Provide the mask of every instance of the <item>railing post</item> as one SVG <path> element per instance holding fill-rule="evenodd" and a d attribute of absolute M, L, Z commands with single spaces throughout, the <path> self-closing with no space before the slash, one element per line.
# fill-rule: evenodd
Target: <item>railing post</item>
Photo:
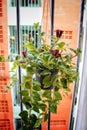
<path fill-rule="evenodd" d="M 18 53 L 20 56 L 21 52 L 20 39 L 20 0 L 16 0 L 16 8 L 17 22 L 17 45 Z M 19 83 L 18 85 L 20 86 L 20 92 L 22 89 L 20 83 L 21 85 L 21 68 L 19 66 L 18 71 L 18 77 L 19 81 L 18 79 Z M 21 94 L 20 97 L 20 110 L 23 111 L 22 98 Z M 22 123 L 21 124 L 22 126 Z"/>
<path fill-rule="evenodd" d="M 50 0 L 50 35 L 53 36 L 54 26 L 54 0 Z M 48 114 L 48 130 L 50 130 L 51 120 L 51 114 L 49 109 Z M 50 109 L 50 105 L 49 103 L 49 107 Z M 51 45 L 51 40 L 50 43 Z M 51 90 L 50 89 L 50 91 L 51 91 Z"/>

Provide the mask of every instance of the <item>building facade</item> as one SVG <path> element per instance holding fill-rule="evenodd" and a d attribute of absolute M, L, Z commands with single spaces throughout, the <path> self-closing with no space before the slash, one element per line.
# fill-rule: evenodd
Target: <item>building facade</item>
<path fill-rule="evenodd" d="M 5 86 L 9 86 L 10 82 L 9 66 L 9 64 L 5 62 L 0 62 L 0 129 L 3 130 L 12 130 L 14 129 L 13 125 L 14 127 L 13 122 L 13 109 L 12 100 L 11 89 L 10 91 L 6 91 Z M 7 8 L 7 0 L 0 0 L 0 55 L 5 57 L 6 59 L 8 54 L 8 48 L 9 50 L 8 45 L 8 23 Z"/>
<path fill-rule="evenodd" d="M 20 39 L 21 43 L 20 48 L 21 46 L 21 51 L 23 50 L 23 46 L 26 41 L 26 37 L 29 38 L 29 36 L 32 36 L 38 44 L 39 47 L 40 39 L 38 39 L 36 35 L 36 31 L 34 28 L 33 24 L 37 22 L 39 22 L 42 27 L 43 31 L 46 31 L 46 35 L 45 39 L 50 45 L 50 41 L 48 39 L 48 38 L 50 34 L 50 0 L 20 0 Z M 62 30 L 63 31 L 62 40 L 68 43 L 71 47 L 76 48 L 78 47 L 79 28 L 80 16 L 80 0 L 74 1 L 76 0 L 55 0 L 54 11 L 54 33 L 55 37 L 58 30 Z M 11 91 L 5 92 L 4 91 L 4 86 L 10 84 L 10 80 L 9 67 L 8 63 L 0 63 L 0 72 L 1 70 L 0 77 L 0 114 L 1 112 L 0 121 L 0 128 L 2 128 L 2 130 L 4 130 L 5 126 L 6 126 L 6 130 L 17 130 L 21 129 L 20 118 L 18 115 L 20 111 L 20 99 L 18 95 L 19 90 L 18 83 L 14 87 L 12 91 L 12 95 L 11 96 Z M 16 4 L 16 0 L 0 0 L 0 55 L 7 57 L 7 54 L 11 54 L 13 59 L 18 52 L 18 48 L 16 36 L 17 36 L 17 19 Z M 72 98 L 73 85 L 70 86 L 71 90 L 71 91 L 68 96 L 64 97 L 63 98 L 63 99 L 58 107 L 58 109 L 57 114 L 52 114 L 51 117 L 51 130 L 68 130 L 70 115 L 71 106 Z M 46 130 L 47 126 L 47 123 L 43 123 L 43 127 L 42 125 L 43 130 Z M 14 41 L 10 41 L 10 37 L 11 38 L 13 37 Z M 5 97 L 4 99 L 3 101 L 3 97 Z"/>

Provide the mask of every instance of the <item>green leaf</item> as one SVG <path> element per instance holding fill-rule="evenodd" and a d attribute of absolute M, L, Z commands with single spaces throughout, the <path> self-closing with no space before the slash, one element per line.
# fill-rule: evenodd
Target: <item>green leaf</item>
<path fill-rule="evenodd" d="M 10 88 L 10 86 L 5 86 L 5 91 L 8 91 Z"/>
<path fill-rule="evenodd" d="M 39 109 L 39 108 L 36 103 L 34 104 L 33 105 L 33 110 L 38 113 L 40 112 Z"/>
<path fill-rule="evenodd" d="M 31 104 L 28 102 L 24 102 L 24 104 L 27 110 L 28 108 L 28 111 L 31 107 Z"/>
<path fill-rule="evenodd" d="M 34 22 L 34 26 L 37 30 L 39 26 L 39 22 L 35 23 Z"/>
<path fill-rule="evenodd" d="M 33 43 L 27 43 L 26 46 L 27 49 L 31 51 L 36 49 L 35 48 L 35 47 Z"/>
<path fill-rule="evenodd" d="M 81 52 L 80 48 L 77 48 L 76 53 L 77 55 L 81 54 L 82 50 Z"/>
<path fill-rule="evenodd" d="M 19 116 L 20 116 L 26 125 L 28 122 L 28 112 L 26 110 L 22 110 L 24 111 L 20 112 Z M 26 118 L 25 119 L 25 117 L 26 117 Z"/>
<path fill-rule="evenodd" d="M 35 128 L 37 128 L 41 125 L 42 121 L 41 119 L 38 119 L 35 124 L 34 127 Z"/>
<path fill-rule="evenodd" d="M 45 76 L 43 80 L 44 88 L 48 88 L 51 84 L 51 80 L 50 75 L 46 75 L 48 76 Z"/>
<path fill-rule="evenodd" d="M 33 99 L 37 101 L 40 101 L 41 100 L 40 93 L 37 93 L 37 91 L 34 91 L 32 94 Z"/>
<path fill-rule="evenodd" d="M 25 125 L 25 127 L 24 125 L 22 130 L 29 130 L 29 126 Z"/>
<path fill-rule="evenodd" d="M 63 86 L 63 88 L 67 88 L 67 80 L 65 78 L 61 78 L 61 82 Z"/>
<path fill-rule="evenodd" d="M 31 66 L 27 66 L 26 71 L 30 73 L 34 73 L 34 68 Z"/>
<path fill-rule="evenodd" d="M 20 58 L 19 54 L 18 56 L 15 57 L 15 60 L 19 60 Z"/>
<path fill-rule="evenodd" d="M 68 93 L 69 91 L 70 93 L 71 89 L 67 87 L 66 90 Z"/>
<path fill-rule="evenodd" d="M 45 91 L 44 91 L 42 96 L 47 98 L 51 98 L 51 91 L 49 90 Z"/>
<path fill-rule="evenodd" d="M 25 88 L 30 89 L 31 87 L 31 85 L 28 80 L 26 83 L 25 81 Z"/>
<path fill-rule="evenodd" d="M 63 49 L 64 45 L 65 47 L 65 42 L 62 42 L 58 43 L 58 48 L 59 50 Z"/>
<path fill-rule="evenodd" d="M 20 65 L 19 61 L 15 60 L 13 63 L 11 70 L 12 71 L 14 72 L 16 69 L 16 67 L 17 69 Z"/>
<path fill-rule="evenodd" d="M 47 107 L 45 103 L 38 103 L 38 107 L 42 110 L 45 111 Z"/>
<path fill-rule="evenodd" d="M 72 77 L 74 81 L 78 76 L 79 75 L 78 72 L 73 72 Z"/>
<path fill-rule="evenodd" d="M 50 75 L 52 73 L 48 70 L 44 70 L 39 74 L 42 75 Z"/>
<path fill-rule="evenodd" d="M 58 75 L 57 74 L 51 77 L 53 78 L 51 80 L 54 86 L 56 83 L 58 84 L 57 80 L 58 82 Z"/>
<path fill-rule="evenodd" d="M 26 95 L 26 96 L 23 97 L 22 102 L 26 107 L 28 109 L 30 109 L 31 108 L 30 97 Z"/>
<path fill-rule="evenodd" d="M 65 56 L 66 62 L 72 63 L 70 62 L 72 62 L 71 58 L 72 60 L 72 54 L 69 54 Z"/>
<path fill-rule="evenodd" d="M 62 100 L 62 97 L 60 93 L 56 91 L 54 91 L 54 95 L 57 100 Z"/>
<path fill-rule="evenodd" d="M 41 35 L 42 37 L 45 33 L 46 32 L 41 32 Z"/>
<path fill-rule="evenodd" d="M 48 117 L 48 114 L 46 112 L 44 115 L 44 121 L 47 121 Z"/>
<path fill-rule="evenodd" d="M 37 91 L 40 91 L 41 89 L 40 85 L 41 87 L 41 85 L 37 80 L 33 80 L 33 89 Z"/>
<path fill-rule="evenodd" d="M 21 90 L 20 94 L 24 96 L 28 96 L 28 94 L 29 94 L 27 90 Z"/>
<path fill-rule="evenodd" d="M 57 107 L 57 105 L 53 104 L 51 104 L 50 108 L 50 112 L 55 113 L 56 113 Z"/>
<path fill-rule="evenodd" d="M 69 49 L 77 55 L 81 54 L 81 52 L 82 52 L 80 48 L 77 48 L 76 50 L 72 48 Z"/>
<path fill-rule="evenodd" d="M 5 60 L 4 56 L 0 56 L 0 62 L 3 62 Z"/>
<path fill-rule="evenodd" d="M 35 114 L 31 114 L 29 118 L 31 128 L 32 127 L 35 125 L 35 124 L 37 120 L 37 116 Z"/>

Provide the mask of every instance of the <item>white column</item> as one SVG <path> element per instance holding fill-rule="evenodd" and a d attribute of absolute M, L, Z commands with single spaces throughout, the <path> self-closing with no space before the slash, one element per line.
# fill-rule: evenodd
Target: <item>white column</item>
<path fill-rule="evenodd" d="M 84 47 L 84 51 L 83 54 L 84 52 L 83 60 L 82 75 L 80 81 L 81 79 L 80 90 L 78 102 L 77 114 L 75 126 L 75 130 L 87 130 L 87 23 L 86 21 L 85 32 L 85 40 L 84 45 L 85 43 Z"/>

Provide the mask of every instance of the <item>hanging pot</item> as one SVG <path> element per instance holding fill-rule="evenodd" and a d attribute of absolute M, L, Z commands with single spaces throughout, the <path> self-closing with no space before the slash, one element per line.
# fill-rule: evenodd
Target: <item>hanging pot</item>
<path fill-rule="evenodd" d="M 41 75 L 41 74 L 43 70 L 37 70 L 36 73 L 37 73 L 36 76 L 37 74 L 36 79 L 40 82 L 41 86 L 41 89 L 48 90 L 54 89 L 53 88 L 53 84 L 49 85 L 51 86 L 46 87 L 44 86 L 43 81 L 45 77 L 45 75 Z M 50 81 L 54 75 L 55 76 L 58 72 L 58 70 L 51 70 L 50 73 L 51 73 L 50 76 Z"/>

